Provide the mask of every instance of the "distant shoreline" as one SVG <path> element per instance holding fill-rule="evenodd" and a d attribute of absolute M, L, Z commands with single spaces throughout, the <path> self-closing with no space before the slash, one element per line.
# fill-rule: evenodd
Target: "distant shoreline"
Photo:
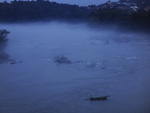
<path fill-rule="evenodd" d="M 31 1 L 17 1 L 15 0 L 8 3 L 9 2 L 0 2 L 0 22 L 7 22 L 11 23 L 18 22 L 24 22 L 45 21 L 59 20 L 74 21 L 88 21 L 96 23 L 105 23 L 110 24 L 112 23 L 124 25 L 131 24 L 129 25 L 148 27 L 150 26 L 150 8 L 148 4 L 148 8 L 147 6 L 141 7 L 137 5 L 132 3 L 116 2 L 110 2 L 110 1 L 100 5 L 94 5 L 84 6 L 72 5 L 61 3 L 52 2 L 43 0 Z"/>

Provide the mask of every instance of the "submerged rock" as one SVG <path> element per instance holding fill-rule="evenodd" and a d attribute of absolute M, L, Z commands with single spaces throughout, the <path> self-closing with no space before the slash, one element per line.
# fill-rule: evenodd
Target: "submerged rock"
<path fill-rule="evenodd" d="M 68 60 L 70 59 L 64 56 L 57 56 L 54 58 L 54 62 L 60 64 L 72 64 L 72 61 L 70 60 Z"/>
<path fill-rule="evenodd" d="M 17 62 L 17 61 L 12 59 L 8 62 L 11 64 L 16 64 Z"/>
<path fill-rule="evenodd" d="M 0 52 L 0 64 L 4 63 L 9 61 L 9 55 L 4 52 Z"/>
<path fill-rule="evenodd" d="M 91 68 L 101 67 L 99 66 L 101 65 L 100 62 L 87 62 L 85 63 L 86 67 Z"/>

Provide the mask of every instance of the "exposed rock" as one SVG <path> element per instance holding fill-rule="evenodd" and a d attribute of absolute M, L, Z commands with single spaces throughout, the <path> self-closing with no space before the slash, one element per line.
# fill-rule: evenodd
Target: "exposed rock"
<path fill-rule="evenodd" d="M 6 38 L 9 33 L 9 31 L 8 31 L 4 29 L 5 30 L 0 30 L 0 41 L 2 41 L 6 40 Z"/>
<path fill-rule="evenodd" d="M 72 61 L 67 58 L 68 57 L 62 56 L 57 56 L 54 58 L 54 62 L 60 64 L 72 64 Z"/>

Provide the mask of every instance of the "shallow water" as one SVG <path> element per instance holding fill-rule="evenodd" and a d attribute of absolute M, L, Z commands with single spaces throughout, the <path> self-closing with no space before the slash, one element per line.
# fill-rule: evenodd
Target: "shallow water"
<path fill-rule="evenodd" d="M 99 28 L 88 26 L 90 25 L 77 23 L 75 24 L 59 22 L 52 22 L 48 23 L 37 23 L 15 24 L 1 24 L 0 28 L 8 29 L 11 32 L 8 37 L 8 41 L 0 44 L 0 68 L 0 113 L 149 113 L 150 111 L 149 104 L 150 106 L 150 90 L 149 84 L 150 76 L 149 77 L 150 70 L 150 38 L 148 33 L 143 33 L 132 31 L 125 31 L 111 26 L 100 26 Z M 72 63 L 70 64 L 59 64 L 53 61 L 56 56 L 66 56 Z M 96 96 L 104 96 L 109 94 L 110 98 L 106 101 L 89 102 L 88 98 Z"/>

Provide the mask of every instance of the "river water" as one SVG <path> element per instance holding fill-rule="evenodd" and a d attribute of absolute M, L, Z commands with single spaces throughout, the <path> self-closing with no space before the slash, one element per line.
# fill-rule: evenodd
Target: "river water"
<path fill-rule="evenodd" d="M 114 26 L 103 26 L 95 27 L 82 23 L 74 23 L 76 24 L 61 22 L 51 22 L 47 23 L 37 23 L 15 24 L 0 24 L 0 28 L 5 28 L 11 32 L 8 37 L 8 41 L 0 43 L 0 113 L 149 113 L 150 111 L 149 105 L 150 105 L 150 63 L 150 37 L 149 33 L 124 30 Z M 72 62 L 70 63 L 59 63 L 54 61 L 54 59 L 59 56 L 63 56 Z M 107 96 L 111 96 L 105 101 L 89 101 L 88 99 L 91 97 Z"/>
<path fill-rule="evenodd" d="M 94 5 L 92 4 L 97 5 L 107 2 L 109 0 L 51 0 L 55 2 L 61 3 L 74 4 L 82 6 L 92 5 Z M 112 2 L 117 1 L 119 0 L 111 0 Z"/>
<path fill-rule="evenodd" d="M 82 6 L 93 5 L 98 5 L 106 2 L 109 0 L 51 0 L 49 1 L 55 2 L 68 4 L 72 4 L 75 5 L 73 4 Z M 119 0 L 110 0 L 113 2 L 117 1 Z M 7 0 L 7 2 L 13 1 L 11 0 Z"/>

